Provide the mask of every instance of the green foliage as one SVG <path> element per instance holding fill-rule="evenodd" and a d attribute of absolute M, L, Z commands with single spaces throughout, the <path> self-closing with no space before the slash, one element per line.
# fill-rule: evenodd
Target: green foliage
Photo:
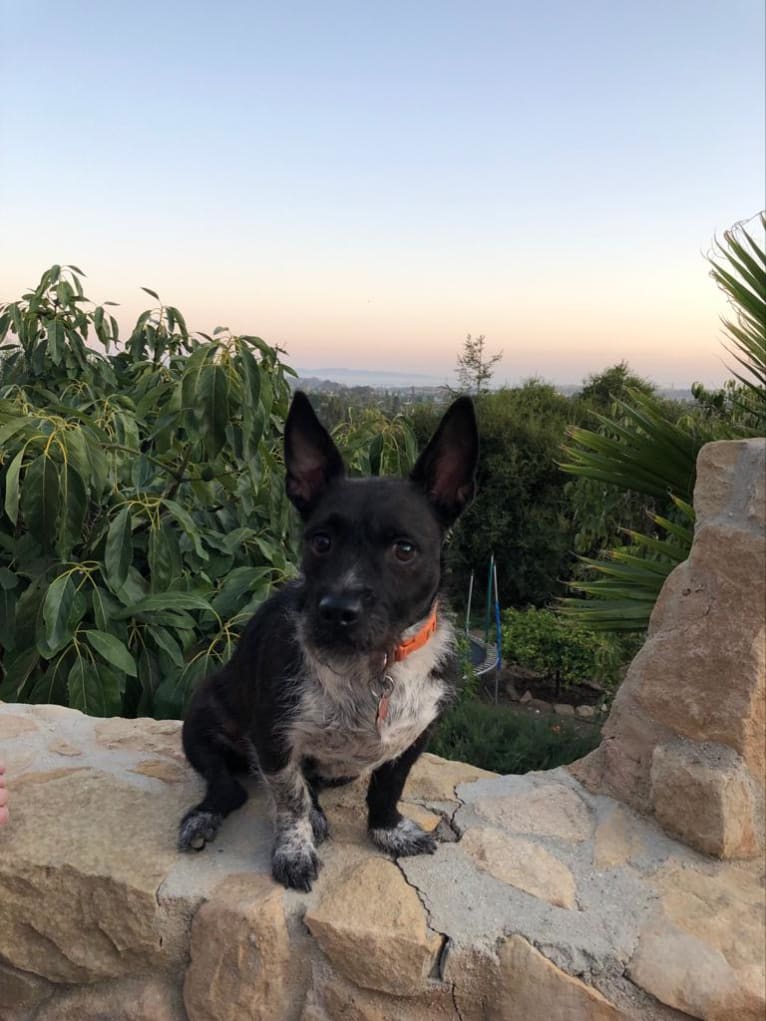
<path fill-rule="evenodd" d="M 53 266 L 21 300 L 0 307 L 0 488 L 4 513 L 0 521 L 0 646 L 2 650 L 1 699 L 66 703 L 93 714 L 178 716 L 193 684 L 228 656 L 242 624 L 274 585 L 293 574 L 287 503 L 281 482 L 280 435 L 289 397 L 288 373 L 276 349 L 251 336 L 189 334 L 181 312 L 162 304 L 141 314 L 124 347 L 119 347 L 118 325 L 105 306 L 93 306 L 84 295 L 79 268 Z"/>
<path fill-rule="evenodd" d="M 599 431 L 574 426 L 568 430 L 569 443 L 564 450 L 569 459 L 562 467 L 567 473 L 588 478 L 623 489 L 627 489 L 655 498 L 666 499 L 669 491 L 686 500 L 691 498 L 695 476 L 694 467 L 697 452 L 707 437 L 667 420 L 652 398 L 638 391 L 628 391 L 629 402 L 619 400 L 615 402 L 620 417 L 595 416 L 603 428 Z"/>
<path fill-rule="evenodd" d="M 604 551 L 599 557 L 580 557 L 580 561 L 597 579 L 571 582 L 571 586 L 592 599 L 570 598 L 562 601 L 561 610 L 567 616 L 599 630 L 620 631 L 645 631 L 653 605 L 669 571 L 687 556 L 691 544 L 693 513 L 691 506 L 696 469 L 696 457 L 703 444 L 713 437 L 704 419 L 690 416 L 675 422 L 668 419 L 662 406 L 646 395 L 632 390 L 627 401 L 616 401 L 613 417 L 598 415 L 599 431 L 577 428 L 569 430 L 570 441 L 565 447 L 563 470 L 608 490 L 631 495 L 627 505 L 635 512 L 637 496 L 641 501 L 644 520 L 652 524 L 651 532 L 632 513 L 617 532 L 627 543 Z"/>
<path fill-rule="evenodd" d="M 347 466 L 351 473 L 365 475 L 406 475 L 414 464 L 417 457 L 417 441 L 410 423 L 400 414 L 389 416 L 377 407 L 354 408 L 349 406 L 343 421 L 332 431 L 333 439 L 343 451 Z"/>
<path fill-rule="evenodd" d="M 530 609 L 523 611 L 511 609 L 504 611 L 502 633 L 504 659 L 544 674 L 556 680 L 557 686 L 586 681 L 597 681 L 607 685 L 617 684 L 620 661 L 620 649 L 616 642 L 603 634 L 598 634 L 577 622 L 567 622 L 549 610 Z"/>
<path fill-rule="evenodd" d="M 582 557 L 593 557 L 602 549 L 623 542 L 624 529 L 640 530 L 646 526 L 647 512 L 665 512 L 671 508 L 668 499 L 648 496 L 579 472 L 565 487 L 572 522 L 575 527 L 573 546 L 575 552 Z M 581 410 L 583 425 L 588 426 L 599 436 L 613 436 L 610 420 L 614 419 L 625 428 L 630 424 L 619 403 L 629 401 L 632 393 L 636 392 L 646 399 L 648 405 L 661 411 L 674 423 L 687 409 L 685 405 L 672 403 L 656 395 L 654 385 L 631 371 L 627 363 L 623 361 L 589 377 L 576 397 Z M 573 572 L 576 578 L 588 573 L 580 566 L 575 566 Z"/>
<path fill-rule="evenodd" d="M 578 397 L 596 412 L 609 412 L 616 400 L 624 399 L 632 392 L 639 392 L 649 396 L 654 395 L 655 387 L 651 382 L 633 373 L 627 362 L 623 360 L 599 373 L 591 374 L 585 381 Z"/>
<path fill-rule="evenodd" d="M 653 514 L 673 513 L 672 502 L 669 496 L 653 496 L 604 481 L 603 475 L 597 478 L 585 473 L 577 473 L 566 487 L 571 516 L 575 526 L 574 551 L 582 558 L 573 570 L 574 578 L 588 576 L 587 558 L 594 557 L 603 549 L 623 543 L 628 530 L 639 531 L 647 527 L 647 518 Z M 631 416 L 623 411 L 623 405 L 629 404 L 634 393 L 639 394 L 646 406 L 673 425 L 689 414 L 689 403 L 669 400 L 657 394 L 654 384 L 632 372 L 627 362 L 623 361 L 587 378 L 577 397 L 585 424 L 602 437 L 615 437 L 611 421 L 616 421 L 622 428 L 631 428 Z"/>
<path fill-rule="evenodd" d="M 524 716 L 508 707 L 491 705 L 477 700 L 466 700 L 445 713 L 429 745 L 429 750 L 443 757 L 471 763 L 477 766 L 503 774 L 552 769 L 580 758 L 598 745 L 601 733 L 597 727 L 581 731 L 558 720 L 549 722 Z"/>
<path fill-rule="evenodd" d="M 766 247 L 763 236 L 766 231 L 766 212 L 761 212 L 757 218 L 761 235 L 758 243 L 742 223 L 725 233 L 723 243 L 717 241 L 715 253 L 710 260 L 712 266 L 711 275 L 728 298 L 734 315 L 733 319 L 723 320 L 730 346 L 726 348 L 738 364 L 738 370 L 733 370 L 736 378 L 746 390 L 750 400 L 740 402 L 740 410 L 756 419 L 756 435 L 762 435 L 766 428 Z"/>
<path fill-rule="evenodd" d="M 544 605 L 563 590 L 561 579 L 569 576 L 573 531 L 564 489 L 567 478 L 556 463 L 567 426 L 575 420 L 578 407 L 551 386 L 537 381 L 530 381 L 519 387 L 485 394 L 476 400 L 481 448 L 477 498 L 459 520 L 452 535 L 447 558 L 453 592 L 458 602 L 466 594 L 471 570 L 483 579 L 492 551 L 496 554 L 501 604 L 507 606 Z M 412 420 L 420 445 L 427 441 L 443 409 L 432 406 L 421 406 L 413 411 Z"/>
<path fill-rule="evenodd" d="M 313 407 L 324 426 L 331 432 L 343 424 L 348 424 L 355 413 L 363 409 L 375 411 L 381 414 L 388 422 L 416 402 L 412 395 L 366 385 L 347 386 L 330 381 L 318 381 L 313 378 L 306 379 L 300 378 L 297 383 L 309 396 Z"/>
<path fill-rule="evenodd" d="M 650 521 L 664 533 L 661 538 L 627 529 L 628 545 L 604 551 L 599 559 L 581 557 L 581 562 L 596 576 L 596 580 L 573 582 L 571 587 L 594 598 L 589 601 L 566 599 L 561 601 L 559 613 L 573 624 L 587 625 L 599 632 L 643 632 L 660 591 L 670 571 L 687 557 L 692 542 L 694 517 L 693 507 L 677 498 L 673 498 L 677 521 L 652 513 L 648 514 Z"/>

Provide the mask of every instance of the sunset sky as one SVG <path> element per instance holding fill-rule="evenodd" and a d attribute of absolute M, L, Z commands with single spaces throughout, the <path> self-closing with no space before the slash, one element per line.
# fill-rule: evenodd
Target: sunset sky
<path fill-rule="evenodd" d="M 514 382 L 533 373 L 565 384 L 622 359 L 663 385 L 724 379 L 719 317 L 725 308 L 703 260 L 715 234 L 764 206 L 764 29 L 762 0 L 607 0 L 343 2 L 62 2 L 0 0 L 4 43 L 0 74 L 0 301 L 15 298 L 53 262 L 73 262 L 86 270 L 89 297 L 119 301 L 123 329 L 145 305 L 144 284 L 184 312 L 191 327 L 207 331 L 220 324 L 284 345 L 293 366 L 339 366 L 450 376 L 465 333 L 486 333 L 489 349 L 505 351 L 496 380 Z"/>

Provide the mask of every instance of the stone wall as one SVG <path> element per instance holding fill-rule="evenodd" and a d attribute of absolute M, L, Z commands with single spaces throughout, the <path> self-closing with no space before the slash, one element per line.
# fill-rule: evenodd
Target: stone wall
<path fill-rule="evenodd" d="M 763 855 L 764 825 L 766 606 L 766 440 L 717 442 L 704 447 L 698 459 L 695 495 L 696 526 L 692 554 L 669 576 L 653 612 L 648 638 L 633 662 L 615 700 L 600 747 L 573 770 L 589 788 L 610 793 L 642 812 L 653 812 L 664 827 L 700 851 L 721 858 L 750 858 Z"/>
<path fill-rule="evenodd" d="M 7 760 L 12 797 L 12 822 L 0 832 L 0 1021 L 536 1021 L 682 1021 L 754 1021 L 765 1016 L 762 835 L 763 757 L 764 441 L 710 445 L 701 454 L 695 499 L 699 520 L 692 556 L 669 579 L 653 617 L 651 634 L 619 694 L 601 748 L 571 770 L 503 777 L 424 755 L 406 787 L 402 809 L 441 837 L 436 856 L 390 860 L 367 844 L 362 787 L 355 785 L 323 796 L 333 836 L 320 850 L 325 865 L 311 895 L 286 892 L 269 879 L 269 806 L 253 780 L 249 803 L 226 822 L 216 842 L 198 856 L 179 856 L 174 848 L 178 817 L 199 797 L 200 783 L 183 761 L 177 722 L 98 720 L 55 706 L 0 705 L 0 756 Z"/>

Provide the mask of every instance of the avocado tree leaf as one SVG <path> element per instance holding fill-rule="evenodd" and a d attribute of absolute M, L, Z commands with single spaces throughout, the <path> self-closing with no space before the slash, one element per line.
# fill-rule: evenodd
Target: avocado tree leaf
<path fill-rule="evenodd" d="M 111 670 L 99 670 L 95 665 L 82 657 L 78 657 L 69 672 L 67 683 L 70 707 L 77 709 L 91 716 L 104 717 L 119 713 L 121 702 L 118 679 Z"/>
<path fill-rule="evenodd" d="M 205 365 L 200 376 L 196 398 L 201 408 L 203 429 L 208 456 L 212 459 L 216 457 L 226 442 L 226 428 L 229 418 L 229 385 L 228 376 L 220 364 Z"/>
<path fill-rule="evenodd" d="M 70 462 L 62 467 L 61 476 L 61 509 L 59 525 L 59 547 L 62 557 L 68 558 L 73 548 L 83 540 L 82 532 L 88 503 L 85 485 L 81 475 Z"/>
<path fill-rule="evenodd" d="M 124 673 L 135 677 L 137 673 L 135 661 L 125 644 L 112 634 L 99 630 L 85 630 L 84 634 L 92 648 L 108 662 Z"/>
<path fill-rule="evenodd" d="M 0 646 L 6 650 L 12 650 L 15 645 L 15 639 L 16 623 L 15 618 L 16 596 L 12 590 L 0 586 Z"/>
<path fill-rule="evenodd" d="M 21 416 L 17 418 L 13 418 L 0 426 L 0 448 L 4 447 L 8 440 L 14 435 L 26 427 L 30 424 L 28 416 Z"/>
<path fill-rule="evenodd" d="M 264 579 L 271 575 L 271 567 L 241 567 L 229 572 L 220 590 L 211 601 L 213 608 L 225 619 L 235 614 L 242 606 L 248 602 L 253 592 L 261 588 Z"/>
<path fill-rule="evenodd" d="M 179 668 L 183 668 L 184 664 L 184 658 L 182 649 L 178 643 L 164 627 L 155 625 L 148 628 L 149 633 L 160 650 L 166 653 L 170 658 Z"/>
<path fill-rule="evenodd" d="M 42 606 L 43 642 L 38 645 L 39 650 L 44 657 L 50 658 L 62 649 L 72 638 L 71 618 L 76 594 L 76 588 L 70 573 L 65 573 L 55 578 L 46 591 Z"/>
<path fill-rule="evenodd" d="M 94 585 L 91 594 L 91 600 L 93 612 L 93 618 L 97 629 L 101 631 L 108 631 L 113 605 L 113 599 L 104 589 L 97 585 Z"/>
<path fill-rule="evenodd" d="M 17 702 L 24 701 L 23 693 L 28 681 L 41 660 L 39 654 L 34 646 L 11 650 L 6 650 L 3 659 L 5 678 L 0 687 L 0 699 L 9 702 Z"/>
<path fill-rule="evenodd" d="M 9 465 L 5 481 L 5 509 L 7 515 L 13 524 L 17 525 L 20 494 L 20 472 L 24 456 L 25 450 L 21 449 L 14 456 Z"/>
<path fill-rule="evenodd" d="M 167 591 L 147 596 L 127 606 L 117 614 L 118 619 L 122 619 L 155 610 L 202 610 L 215 614 L 213 608 L 209 602 L 202 597 L 192 593 L 181 591 Z"/>
<path fill-rule="evenodd" d="M 50 550 L 53 546 L 57 533 L 57 524 L 60 508 L 61 488 L 60 484 L 59 467 L 49 455 L 41 454 L 30 463 L 24 475 L 20 502 L 23 519 L 29 531 L 45 550 Z"/>
<path fill-rule="evenodd" d="M 202 545 L 201 534 L 190 513 L 174 500 L 165 497 L 162 504 L 175 519 L 191 541 L 197 556 L 204 560 L 208 560 L 208 555 Z"/>
<path fill-rule="evenodd" d="M 116 591 L 125 584 L 132 558 L 131 520 L 129 507 L 125 506 L 118 513 L 112 521 L 107 532 L 104 561 L 106 572 L 106 576 L 111 588 Z"/>
<path fill-rule="evenodd" d="M 150 573 L 150 586 L 153 592 L 160 592 L 170 588 L 175 578 L 181 574 L 182 567 L 177 535 L 172 528 L 166 522 L 161 521 L 158 527 L 153 527 L 149 535 L 147 556 Z"/>

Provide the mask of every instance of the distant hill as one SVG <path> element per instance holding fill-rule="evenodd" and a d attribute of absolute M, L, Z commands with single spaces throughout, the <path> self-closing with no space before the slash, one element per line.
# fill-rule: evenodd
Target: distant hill
<path fill-rule="evenodd" d="M 351 389 L 377 390 L 426 399 L 433 399 L 443 396 L 449 389 L 449 380 L 425 374 L 396 372 L 383 370 L 370 370 L 335 368 L 298 369 L 299 377 L 294 382 L 295 387 L 311 392 L 340 394 Z M 692 394 L 689 388 L 669 388 L 657 387 L 657 394 L 665 398 L 680 401 L 692 401 Z M 571 396 L 582 390 L 582 383 L 574 384 L 553 384 L 558 392 L 566 396 Z"/>
<path fill-rule="evenodd" d="M 402 388 L 430 386 L 443 386 L 447 381 L 444 376 L 384 370 L 349 369 L 338 367 L 326 367 L 328 368 L 305 369 L 301 368 L 297 369 L 302 380 L 316 380 L 322 383 L 340 383 L 346 386 L 364 386 L 392 388 Z"/>

